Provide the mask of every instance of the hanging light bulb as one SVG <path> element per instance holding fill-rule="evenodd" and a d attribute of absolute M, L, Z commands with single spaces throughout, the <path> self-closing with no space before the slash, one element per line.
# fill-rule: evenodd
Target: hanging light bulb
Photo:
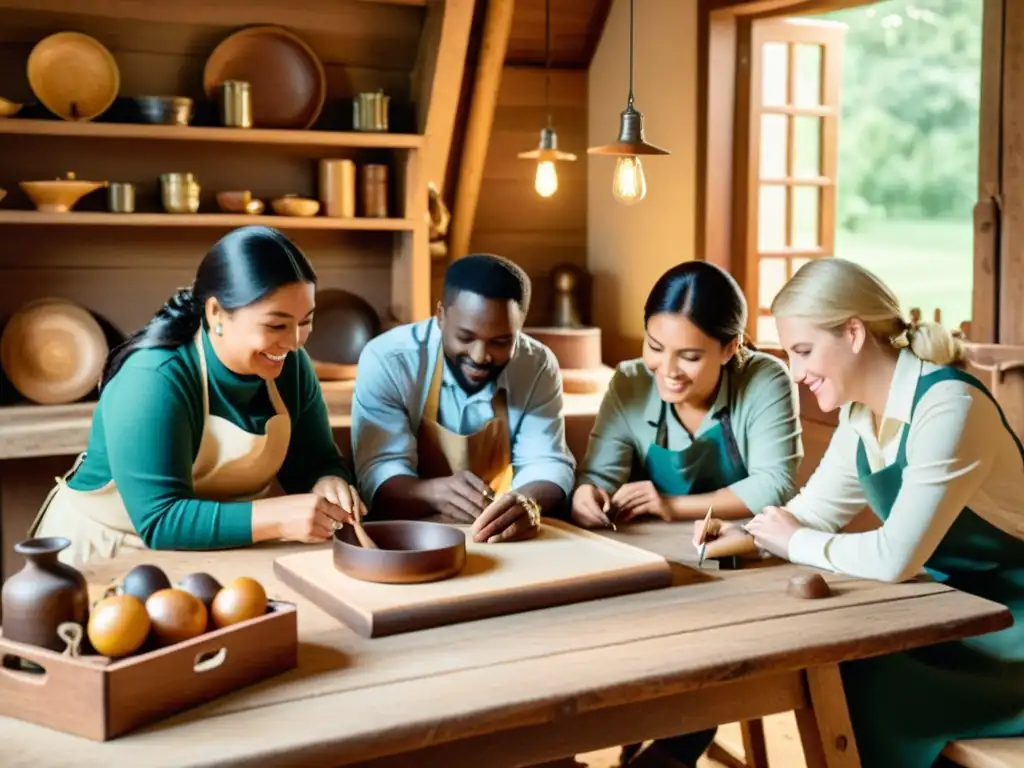
<path fill-rule="evenodd" d="M 613 176 L 612 193 L 616 200 L 625 205 L 632 205 L 638 203 L 646 196 L 646 182 L 640 158 L 635 156 L 622 156 L 617 159 Z"/>
<path fill-rule="evenodd" d="M 554 161 L 547 160 L 538 162 L 535 178 L 535 191 L 542 197 L 546 198 L 551 196 L 558 190 L 558 179 Z"/>
<path fill-rule="evenodd" d="M 518 153 L 517 158 L 535 160 L 537 164 L 534 185 L 537 194 L 545 198 L 551 197 L 558 190 L 558 179 L 556 167 L 556 161 L 574 162 L 577 155 L 557 150 L 557 136 L 553 128 L 550 108 L 550 0 L 546 0 L 546 12 L 545 16 L 546 32 L 545 91 L 545 104 L 548 109 L 547 126 L 541 130 L 540 141 L 537 149 Z"/>
<path fill-rule="evenodd" d="M 612 192 L 615 199 L 625 205 L 633 205 L 641 201 L 646 195 L 646 182 L 640 156 L 645 155 L 669 155 L 669 151 L 646 142 L 644 136 L 643 115 L 634 108 L 633 77 L 634 0 L 630 0 L 629 55 L 629 86 L 626 109 L 620 114 L 620 128 L 617 141 L 607 145 L 589 148 L 587 154 L 611 156 L 617 157 L 612 184 Z"/>

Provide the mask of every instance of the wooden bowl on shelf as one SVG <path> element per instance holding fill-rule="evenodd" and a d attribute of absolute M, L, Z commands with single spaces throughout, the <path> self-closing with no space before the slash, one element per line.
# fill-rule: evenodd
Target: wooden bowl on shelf
<path fill-rule="evenodd" d="M 28 57 L 27 76 L 32 91 L 46 108 L 61 118 L 71 121 L 89 121 L 99 116 L 111 107 L 120 89 L 120 75 L 118 66 L 111 52 L 96 39 L 80 32 L 67 31 L 50 35 L 36 44 Z"/>
<path fill-rule="evenodd" d="M 216 194 L 216 198 L 219 208 L 226 213 L 243 213 L 247 212 L 247 208 L 252 201 L 252 196 L 250 191 L 246 190 L 234 190 L 232 191 L 221 191 Z"/>
<path fill-rule="evenodd" d="M 396 584 L 422 583 L 450 578 L 462 570 L 466 562 L 466 534 L 456 527 L 427 521 L 377 521 L 362 524 L 366 532 L 379 548 L 371 549 L 362 547 L 352 526 L 347 524 L 333 535 L 333 561 L 335 569 L 355 579 L 372 582 Z"/>
<path fill-rule="evenodd" d="M 5 326 L 0 341 L 0 365 L 14 388 L 26 398 L 38 404 L 65 404 L 79 400 L 97 387 L 109 349 L 103 328 L 88 310 L 73 302 L 56 298 L 46 298 L 31 302 L 18 309 Z"/>
<path fill-rule="evenodd" d="M 304 198 L 292 195 L 288 195 L 283 197 L 272 200 L 272 207 L 275 213 L 282 216 L 301 217 L 313 217 L 319 212 L 320 206 L 319 201 L 309 198 Z"/>
<path fill-rule="evenodd" d="M 107 187 L 109 182 L 87 181 L 76 180 L 74 173 L 69 173 L 66 179 L 30 181 L 19 182 L 19 185 L 40 212 L 61 213 L 68 213 L 82 197 L 98 189 Z"/>
<path fill-rule="evenodd" d="M 22 109 L 23 105 L 0 97 L 0 118 L 13 117 Z"/>

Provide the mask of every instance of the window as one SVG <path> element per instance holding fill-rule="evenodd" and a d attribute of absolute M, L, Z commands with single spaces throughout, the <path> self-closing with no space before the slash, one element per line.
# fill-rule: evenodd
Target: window
<path fill-rule="evenodd" d="M 758 343 L 777 343 L 774 321 L 769 313 L 770 302 L 796 269 L 809 260 L 834 255 L 836 230 L 835 220 L 842 47 L 845 25 L 825 21 L 794 19 L 767 19 L 752 23 L 748 92 L 750 96 L 748 136 L 748 223 L 743 274 L 749 307 L 753 307 L 751 332 Z"/>

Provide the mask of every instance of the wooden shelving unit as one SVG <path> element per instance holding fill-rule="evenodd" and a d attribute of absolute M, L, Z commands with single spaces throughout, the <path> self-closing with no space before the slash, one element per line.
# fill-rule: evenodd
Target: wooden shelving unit
<path fill-rule="evenodd" d="M 424 144 L 424 136 L 415 134 L 284 130 L 253 129 L 195 126 L 181 126 L 24 119 L 0 119 L 0 136 L 5 135 L 145 141 L 195 142 L 302 148 L 317 150 L 346 148 L 351 149 L 420 149 Z"/>
<path fill-rule="evenodd" d="M 411 219 L 383 218 L 362 218 L 340 219 L 321 216 L 305 217 L 211 213 L 181 214 L 157 213 L 134 213 L 128 214 L 97 212 L 79 212 L 57 213 L 15 210 L 0 210 L 0 225 L 91 227 L 144 227 L 231 228 L 253 225 L 264 225 L 283 230 L 333 230 L 402 232 L 414 230 L 420 222 Z"/>

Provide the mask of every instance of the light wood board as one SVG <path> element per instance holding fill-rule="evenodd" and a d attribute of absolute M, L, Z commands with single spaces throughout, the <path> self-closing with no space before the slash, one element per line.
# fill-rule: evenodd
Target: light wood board
<path fill-rule="evenodd" d="M 363 636 L 376 637 L 443 625 L 669 586 L 672 581 L 671 565 L 660 555 L 589 532 L 556 520 L 544 521 L 535 540 L 487 545 L 473 542 L 466 527 L 460 526 L 467 534 L 467 562 L 461 573 L 447 580 L 417 584 L 382 584 L 357 580 L 334 569 L 331 548 L 283 556 L 274 561 L 274 574 L 285 584 Z"/>

